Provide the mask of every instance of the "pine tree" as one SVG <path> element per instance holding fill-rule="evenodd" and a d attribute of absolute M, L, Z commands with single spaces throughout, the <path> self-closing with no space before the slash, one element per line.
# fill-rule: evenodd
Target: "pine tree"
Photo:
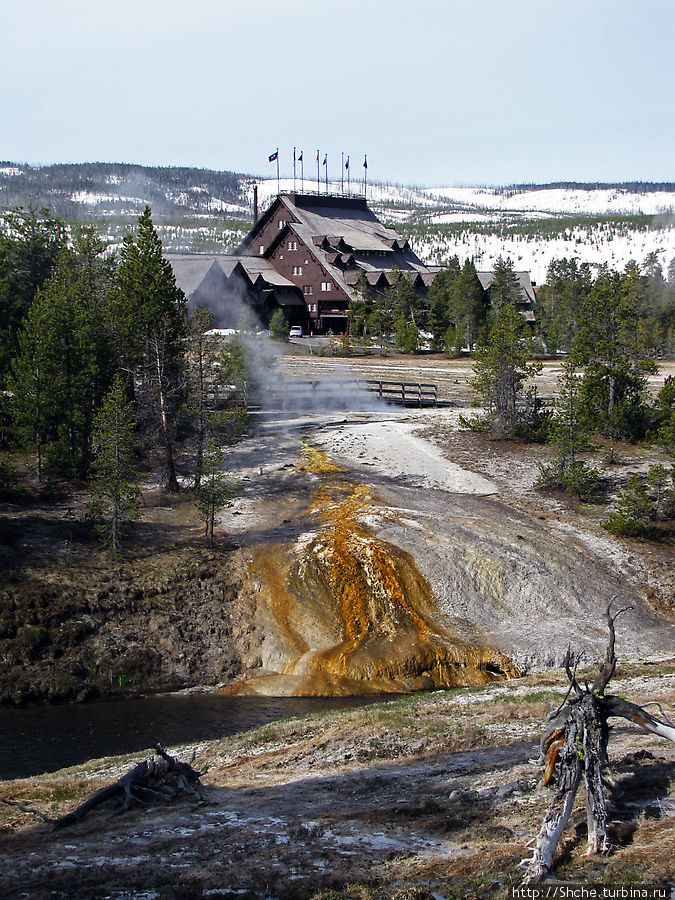
<path fill-rule="evenodd" d="M 204 454 L 199 488 L 197 492 L 197 505 L 205 525 L 205 537 L 208 547 L 214 547 L 214 535 L 215 515 L 218 510 L 225 506 L 234 494 L 235 488 L 228 480 L 228 472 L 224 468 L 225 451 L 212 439 L 208 445 Z"/>
<path fill-rule="evenodd" d="M 111 345 L 106 306 L 108 268 L 99 255 L 103 247 L 90 228 L 75 233 L 74 250 L 62 253 L 55 271 L 39 291 L 19 334 L 19 351 L 13 363 L 10 384 L 15 396 L 12 412 L 17 432 L 36 450 L 38 478 L 42 479 L 43 461 L 48 461 L 51 474 L 69 478 L 86 475 L 90 455 L 90 441 L 94 415 L 111 379 Z"/>
<path fill-rule="evenodd" d="M 280 339 L 288 338 L 290 326 L 284 314 L 283 310 L 279 307 L 274 312 L 270 320 L 269 327 L 272 333 L 273 337 Z"/>
<path fill-rule="evenodd" d="M 146 207 L 139 220 L 136 240 L 130 233 L 125 236 L 115 280 L 115 311 L 114 324 L 120 365 L 127 374 L 129 384 L 135 387 L 135 397 L 143 429 L 147 437 L 159 433 L 163 450 L 166 484 L 169 490 L 175 492 L 179 490 L 175 467 L 173 437 L 175 416 L 182 384 L 186 332 L 185 297 L 177 287 L 170 263 L 163 258 L 161 242 L 152 223 L 150 208 Z"/>
<path fill-rule="evenodd" d="M 494 316 L 498 316 L 503 308 L 511 304 L 515 307 L 520 298 L 520 290 L 518 280 L 510 258 L 504 259 L 500 256 L 496 261 L 493 268 L 493 276 L 489 287 L 490 305 Z"/>
<path fill-rule="evenodd" d="M 488 314 L 488 297 L 481 284 L 472 260 L 466 260 L 459 275 L 454 282 L 450 306 L 452 319 L 455 325 L 455 351 L 458 355 L 465 345 L 471 350 L 478 340 L 485 325 Z"/>
<path fill-rule="evenodd" d="M 648 425 L 646 372 L 655 370 L 654 363 L 649 360 L 639 342 L 639 327 L 644 291 L 642 277 L 634 264 L 629 264 L 624 274 L 606 269 L 601 271 L 592 287 L 584 304 L 582 318 L 575 338 L 574 353 L 585 369 L 581 393 L 581 402 L 588 425 L 613 439 L 642 437 Z"/>
<path fill-rule="evenodd" d="M 52 274 L 67 243 L 67 233 L 64 223 L 58 218 L 51 215 L 48 210 L 18 209 L 0 216 L 0 387 L 4 386 L 5 377 L 18 349 L 18 334 L 22 321 L 27 315 L 38 290 Z"/>
<path fill-rule="evenodd" d="M 110 389 L 95 420 L 93 438 L 94 455 L 90 485 L 90 510 L 101 522 L 97 529 L 115 554 L 120 550 L 123 525 L 139 516 L 140 492 L 138 486 L 139 475 L 134 464 L 134 447 L 135 429 L 133 415 L 133 404 L 128 400 L 124 383 L 118 373 L 114 378 Z"/>
<path fill-rule="evenodd" d="M 525 381 L 541 371 L 541 364 L 528 363 L 528 350 L 527 329 L 523 318 L 517 311 L 514 302 L 508 302 L 498 310 L 494 324 L 484 345 L 477 347 L 473 386 L 483 396 L 488 408 L 488 415 L 493 429 L 498 435 L 507 436 L 513 433 L 519 417 L 518 402 L 522 394 Z"/>
<path fill-rule="evenodd" d="M 438 352 L 446 348 L 446 340 L 449 328 L 455 326 L 455 319 L 453 313 L 453 291 L 455 283 L 460 273 L 459 257 L 455 256 L 449 260 L 447 265 L 434 279 L 428 293 L 429 311 L 427 325 L 432 334 L 431 347 L 433 351 Z M 453 347 L 455 342 L 453 338 Z"/>

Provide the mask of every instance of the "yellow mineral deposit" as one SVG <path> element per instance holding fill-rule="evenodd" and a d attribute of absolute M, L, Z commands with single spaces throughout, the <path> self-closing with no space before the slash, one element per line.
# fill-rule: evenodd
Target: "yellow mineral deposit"
<path fill-rule="evenodd" d="M 318 451 L 304 447 L 305 468 L 321 476 L 306 514 L 311 529 L 292 545 L 267 545 L 256 548 L 247 582 L 255 587 L 256 623 L 266 636 L 262 646 L 262 674 L 235 687 L 240 692 L 301 695 L 343 695 L 409 691 L 476 684 L 520 674 L 510 660 L 494 648 L 468 643 L 445 624 L 426 581 L 407 552 L 374 536 L 366 522 L 394 515 L 380 507 L 370 488 L 346 479 L 335 464 Z"/>

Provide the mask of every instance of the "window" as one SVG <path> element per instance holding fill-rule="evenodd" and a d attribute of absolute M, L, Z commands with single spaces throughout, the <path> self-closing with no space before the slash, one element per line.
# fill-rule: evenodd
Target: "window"
<path fill-rule="evenodd" d="M 321 290 L 325 292 L 330 291 L 332 287 L 332 283 L 329 281 L 325 282 L 321 282 Z"/>
<path fill-rule="evenodd" d="M 278 224 L 279 230 L 283 229 L 287 223 L 287 221 L 285 220 L 280 219 Z"/>
<path fill-rule="evenodd" d="M 260 251 L 259 249 L 260 255 L 263 255 L 265 250 L 265 249 L 264 245 L 260 245 Z"/>
<path fill-rule="evenodd" d="M 302 275 L 302 266 L 293 266 L 292 270 L 292 274 L 295 275 Z"/>
<path fill-rule="evenodd" d="M 303 291 L 305 295 L 309 295 L 313 294 L 313 286 L 311 285 L 304 285 L 303 290 Z"/>
<path fill-rule="evenodd" d="M 312 303 L 308 304 L 308 311 L 311 313 L 316 313 L 317 311 L 317 304 L 310 304 Z"/>
<path fill-rule="evenodd" d="M 287 245 L 287 249 L 290 251 L 297 250 L 297 241 L 288 241 Z"/>

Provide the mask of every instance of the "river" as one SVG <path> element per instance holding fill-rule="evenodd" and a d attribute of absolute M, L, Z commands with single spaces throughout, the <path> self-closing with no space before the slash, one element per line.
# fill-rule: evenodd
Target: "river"
<path fill-rule="evenodd" d="M 92 759 L 146 750 L 160 743 L 168 747 L 179 744 L 223 737 L 283 718 L 317 711 L 364 705 L 379 698 L 369 697 L 314 698 L 245 696 L 231 696 L 212 693 L 161 695 L 127 700 L 94 702 L 83 704 L 43 705 L 20 708 L 0 708 L 0 779 L 20 778 L 56 770 Z"/>

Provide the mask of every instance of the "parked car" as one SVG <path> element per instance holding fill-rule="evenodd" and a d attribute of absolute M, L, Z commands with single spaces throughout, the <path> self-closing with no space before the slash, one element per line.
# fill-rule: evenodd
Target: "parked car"
<path fill-rule="evenodd" d="M 303 337 L 303 330 L 301 326 L 295 325 L 297 326 L 291 326 L 289 333 L 289 337 Z"/>

